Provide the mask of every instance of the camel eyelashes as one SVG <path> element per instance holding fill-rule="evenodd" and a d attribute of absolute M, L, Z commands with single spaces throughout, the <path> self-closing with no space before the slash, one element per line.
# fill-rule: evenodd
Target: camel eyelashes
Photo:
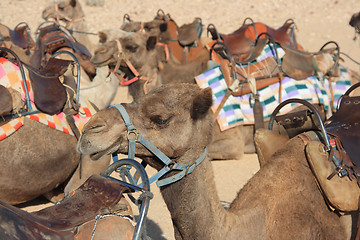
<path fill-rule="evenodd" d="M 150 120 L 157 125 L 161 127 L 166 127 L 163 125 L 166 125 L 169 121 L 172 118 L 170 117 L 166 119 L 162 119 L 161 116 L 157 115 L 150 117 Z"/>
<path fill-rule="evenodd" d="M 127 45 L 125 48 L 131 52 L 136 52 L 137 48 L 138 50 L 139 45 L 135 44 L 133 45 Z"/>

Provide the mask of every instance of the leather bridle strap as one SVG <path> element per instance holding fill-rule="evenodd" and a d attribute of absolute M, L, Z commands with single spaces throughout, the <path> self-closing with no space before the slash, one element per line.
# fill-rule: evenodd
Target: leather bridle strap
<path fill-rule="evenodd" d="M 144 76 L 140 76 L 139 72 L 136 69 L 126 56 L 122 50 L 122 46 L 119 40 L 117 39 L 115 39 L 116 45 L 117 43 L 118 53 L 118 57 L 117 62 L 114 69 L 111 71 L 120 81 L 122 85 L 128 85 L 140 79 L 145 81 L 144 88 L 144 93 L 147 94 L 147 84 L 153 80 L 156 76 L 157 75 L 155 72 L 152 78 L 149 78 Z M 123 80 L 123 78 L 118 75 L 117 72 L 119 69 L 122 61 L 125 61 L 126 64 L 135 77 L 127 81 Z"/>
<path fill-rule="evenodd" d="M 128 139 L 129 143 L 128 152 L 128 157 L 134 159 L 135 155 L 135 146 L 136 142 L 141 144 L 157 157 L 160 160 L 164 163 L 164 167 L 148 180 L 152 183 L 157 180 L 157 187 L 165 186 L 180 180 L 187 175 L 194 171 L 195 167 L 199 165 L 205 158 L 207 154 L 207 150 L 205 146 L 203 154 L 191 164 L 180 164 L 175 162 L 169 158 L 163 153 L 154 145 L 144 137 L 138 133 L 129 116 L 125 108 L 120 104 L 110 106 L 117 108 L 121 115 L 124 121 L 127 131 Z M 159 180 L 162 176 L 173 170 L 181 171 L 170 177 Z M 129 137 L 134 133 L 135 138 Z"/>

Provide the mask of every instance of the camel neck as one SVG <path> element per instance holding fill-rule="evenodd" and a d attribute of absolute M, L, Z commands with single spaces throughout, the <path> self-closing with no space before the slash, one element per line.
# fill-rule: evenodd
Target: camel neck
<path fill-rule="evenodd" d="M 171 214 L 175 231 L 184 239 L 211 239 L 214 237 L 212 231 L 208 231 L 209 225 L 214 229 L 222 229 L 222 224 L 226 214 L 225 209 L 221 206 L 219 198 L 217 194 L 212 166 L 210 160 L 205 158 L 204 162 L 197 166 L 193 172 L 185 177 L 181 180 L 170 185 L 161 188 L 161 192 L 165 202 Z"/>
<path fill-rule="evenodd" d="M 92 49 L 92 46 L 91 41 L 89 37 L 89 32 L 86 21 L 83 18 L 82 20 L 76 21 L 72 24 L 71 29 L 73 32 L 72 34 L 75 39 L 79 42 L 85 46 L 90 50 Z"/>

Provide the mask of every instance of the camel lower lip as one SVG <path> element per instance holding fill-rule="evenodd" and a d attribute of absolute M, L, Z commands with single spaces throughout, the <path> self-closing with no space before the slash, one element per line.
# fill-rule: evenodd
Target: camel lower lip
<path fill-rule="evenodd" d="M 90 159 L 95 161 L 98 160 L 105 155 L 103 152 L 96 152 L 98 153 L 90 154 Z"/>

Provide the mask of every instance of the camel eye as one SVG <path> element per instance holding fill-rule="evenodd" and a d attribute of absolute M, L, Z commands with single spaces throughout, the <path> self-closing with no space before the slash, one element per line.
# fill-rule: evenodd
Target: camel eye
<path fill-rule="evenodd" d="M 58 9 L 62 11 L 66 8 L 65 7 L 64 4 L 58 4 Z"/>
<path fill-rule="evenodd" d="M 140 45 L 135 44 L 133 45 L 127 45 L 125 48 L 131 52 L 136 52 L 139 46 Z"/>
<path fill-rule="evenodd" d="M 169 121 L 172 118 L 170 117 L 166 119 L 160 117 L 162 116 L 157 115 L 155 116 L 150 117 L 150 120 L 154 123 L 160 127 L 166 127 L 166 125 Z"/>

